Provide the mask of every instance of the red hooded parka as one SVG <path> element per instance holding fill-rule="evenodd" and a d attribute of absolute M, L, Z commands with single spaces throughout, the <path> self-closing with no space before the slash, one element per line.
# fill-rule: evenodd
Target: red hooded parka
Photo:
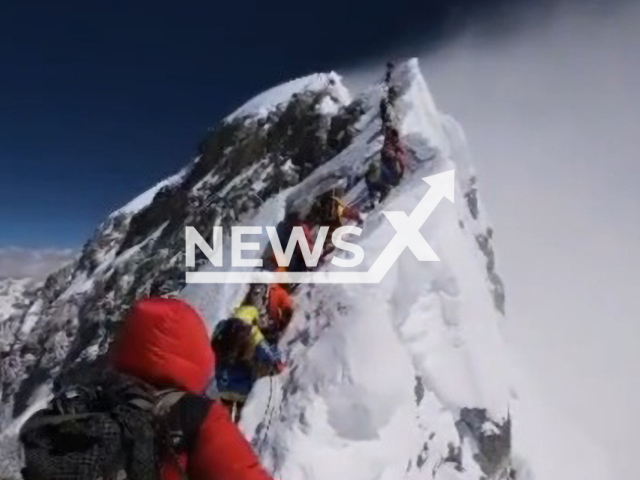
<path fill-rule="evenodd" d="M 203 393 L 214 371 L 215 361 L 203 320 L 193 308 L 181 300 L 164 298 L 151 298 L 137 302 L 132 308 L 124 322 L 111 348 L 111 360 L 116 369 L 123 373 L 134 376 L 158 388 L 176 388 L 194 393 Z M 214 401 L 200 429 L 196 444 L 188 456 L 183 454 L 179 460 L 190 480 L 272 480 L 263 469 L 249 444 L 230 419 L 226 410 L 220 403 Z M 162 480 L 181 480 L 181 475 L 174 461 L 168 460 L 162 467 Z"/>

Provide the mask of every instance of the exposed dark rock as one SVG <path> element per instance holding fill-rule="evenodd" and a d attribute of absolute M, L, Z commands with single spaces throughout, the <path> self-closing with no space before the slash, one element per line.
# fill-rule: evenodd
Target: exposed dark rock
<path fill-rule="evenodd" d="M 506 298 L 505 293 L 504 284 L 501 278 L 496 272 L 495 255 L 491 241 L 493 233 L 491 229 L 488 229 L 486 234 L 482 234 L 476 235 L 476 241 L 480 249 L 483 253 L 487 260 L 486 266 L 488 278 L 492 286 L 492 295 L 496 309 L 504 315 L 505 313 L 505 302 Z"/>
<path fill-rule="evenodd" d="M 422 379 L 416 375 L 415 380 L 416 378 L 416 383 L 414 388 L 414 392 L 416 400 L 416 404 L 419 405 L 422 401 L 424 397 L 425 393 L 425 388 L 423 384 Z"/>
<path fill-rule="evenodd" d="M 137 299 L 144 296 L 178 293 L 184 286 L 184 226 L 190 225 L 211 236 L 213 224 L 229 226 L 255 211 L 268 198 L 297 183 L 348 145 L 353 133 L 353 126 L 364 110 L 356 104 L 343 108 L 334 115 L 321 113 L 318 107 L 331 90 L 311 92 L 302 92 L 276 108 L 264 118 L 243 117 L 221 123 L 207 134 L 199 148 L 200 155 L 187 170 L 181 181 L 161 188 L 147 207 L 133 214 L 122 211 L 111 216 L 103 223 L 84 247 L 78 260 L 48 278 L 43 287 L 36 292 L 22 313 L 3 323 L 0 346 L 2 383 L 0 394 L 3 404 L 0 427 L 24 410 L 27 400 L 46 375 L 60 383 L 66 382 L 65 372 L 88 368 L 105 353 L 122 314 Z M 21 329 L 25 322 L 31 324 L 28 334 L 22 334 Z M 204 254 L 198 251 L 197 264 L 205 262 Z"/>
<path fill-rule="evenodd" d="M 470 181 L 470 185 L 468 190 L 465 194 L 465 198 L 470 212 L 473 218 L 477 220 L 479 215 L 479 210 L 478 193 L 476 185 L 477 181 L 476 177 L 472 177 Z"/>
<path fill-rule="evenodd" d="M 416 464 L 419 469 L 421 469 L 427 461 L 428 460 L 428 456 L 429 450 L 428 443 L 424 443 L 423 447 L 416 460 Z"/>
<path fill-rule="evenodd" d="M 330 128 L 327 137 L 327 144 L 330 156 L 335 156 L 350 144 L 355 136 L 354 125 L 365 112 L 363 105 L 361 101 L 356 100 L 332 118 Z"/>
<path fill-rule="evenodd" d="M 454 468 L 461 473 L 464 469 L 462 465 L 462 451 L 461 447 L 457 447 L 450 443 L 448 445 L 448 451 L 447 455 L 444 459 L 444 463 L 450 463 L 454 464 Z"/>
<path fill-rule="evenodd" d="M 463 408 L 460 413 L 460 418 L 457 423 L 457 427 L 462 437 L 471 437 L 475 443 L 478 451 L 474 458 L 488 478 L 499 478 L 506 472 L 510 472 L 511 440 L 511 422 L 510 417 L 500 424 L 490 420 L 485 409 L 475 409 Z"/>

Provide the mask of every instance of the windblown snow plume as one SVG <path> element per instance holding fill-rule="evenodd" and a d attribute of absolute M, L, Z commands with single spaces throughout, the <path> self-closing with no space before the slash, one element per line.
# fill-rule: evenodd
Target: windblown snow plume
<path fill-rule="evenodd" d="M 363 268 L 368 269 L 396 232 L 382 211 L 400 211 L 410 214 L 430 188 L 421 178 L 455 169 L 455 204 L 443 199 L 420 230 L 442 262 L 419 262 L 407 248 L 379 285 L 302 285 L 295 291 L 295 316 L 280 345 L 287 359 L 287 373 L 258 382 L 243 413 L 242 428 L 275 478 L 290 480 L 345 478 L 356 480 L 414 479 L 463 480 L 529 478 L 525 460 L 512 458 L 509 364 L 501 333 L 505 298 L 475 177 L 461 127 L 437 110 L 415 59 L 396 67 L 392 80 L 399 94 L 395 106 L 401 139 L 409 152 L 404 180 L 383 202 L 366 214 L 362 236 L 355 240 L 366 252 Z M 1 344 L 2 402 L 0 422 L 6 433 L 0 437 L 5 463 L 1 478 L 18 478 L 15 453 L 15 425 L 45 399 L 54 378 L 61 386 L 86 379 L 105 353 L 123 312 L 136 299 L 147 295 L 178 294 L 199 308 L 211 327 L 228 316 L 245 293 L 247 285 L 184 285 L 184 228 L 187 224 L 207 233 L 215 225 L 277 225 L 289 208 L 307 213 L 317 197 L 338 186 L 345 190 L 347 201 L 362 208 L 368 202 L 364 174 L 381 150 L 383 137 L 379 108 L 384 89 L 381 81 L 353 99 L 335 73 L 298 79 L 256 97 L 213 128 L 201 144 L 198 157 L 184 170 L 107 218 L 86 246 L 77 262 L 49 278 L 22 316 L 6 322 L 11 342 Z M 212 269 L 204 255 L 198 256 L 198 269 Z M 319 269 L 337 269 L 326 262 Z"/>

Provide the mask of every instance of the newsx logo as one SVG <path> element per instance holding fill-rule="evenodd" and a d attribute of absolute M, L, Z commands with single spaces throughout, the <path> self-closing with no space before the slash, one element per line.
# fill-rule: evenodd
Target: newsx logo
<path fill-rule="evenodd" d="M 444 197 L 454 203 L 455 178 L 453 169 L 442 173 L 423 178 L 430 188 L 410 215 L 400 211 L 382 211 L 397 232 L 368 271 L 332 271 L 282 272 L 254 270 L 246 271 L 202 271 L 185 273 L 187 283 L 351 283 L 379 283 L 405 249 L 409 248 L 419 261 L 439 261 L 438 257 L 419 231 Z M 302 227 L 294 227 L 286 247 L 283 247 L 275 227 L 265 227 L 270 243 L 279 266 L 288 267 L 296 249 L 300 249 L 307 268 L 314 268 L 318 265 L 330 227 L 321 226 L 312 249 L 308 244 Z M 187 226 L 185 230 L 185 265 L 193 269 L 196 265 L 196 246 L 202 251 L 214 267 L 223 268 L 223 227 L 213 226 L 213 246 L 209 244 L 194 227 Z M 263 234 L 263 226 L 236 226 L 231 228 L 231 266 L 237 268 L 262 268 L 263 258 L 243 258 L 243 251 L 260 251 L 260 243 L 244 241 L 243 236 Z M 353 226 L 344 226 L 335 230 L 331 239 L 336 249 L 351 253 L 351 258 L 344 258 L 334 255 L 331 262 L 334 266 L 352 270 L 364 261 L 365 253 L 361 246 L 345 240 L 344 236 L 350 234 L 359 236 L 362 232 L 361 228 Z"/>

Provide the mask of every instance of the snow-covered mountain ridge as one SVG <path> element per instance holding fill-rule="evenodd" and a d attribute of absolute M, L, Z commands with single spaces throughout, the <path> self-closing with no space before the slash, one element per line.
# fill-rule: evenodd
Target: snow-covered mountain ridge
<path fill-rule="evenodd" d="M 411 211 L 429 188 L 420 178 L 452 169 L 456 169 L 456 204 L 441 203 L 420 231 L 443 261 L 421 264 L 407 249 L 379 285 L 304 285 L 296 292 L 297 312 L 281 344 L 290 370 L 277 379 L 260 381 L 248 403 L 242 426 L 277 479 L 363 478 L 503 479 L 517 476 L 511 453 L 511 427 L 508 364 L 500 330 L 504 317 L 504 291 L 496 269 L 491 240 L 462 131 L 454 121 L 437 110 L 415 59 L 397 67 L 392 80 L 398 91 L 396 110 L 402 141 L 410 152 L 405 179 L 381 206 L 368 213 L 359 242 L 367 254 L 365 262 L 373 261 L 395 232 L 381 210 Z M 199 232 L 210 232 L 213 225 L 276 225 L 288 208 L 307 212 L 316 197 L 337 186 L 345 187 L 348 200 L 361 205 L 366 194 L 363 175 L 383 145 L 379 109 L 383 88 L 378 83 L 353 99 L 336 74 L 310 76 L 267 91 L 231 114 L 205 137 L 196 158 L 188 167 L 108 217 L 85 247 L 79 260 L 49 278 L 23 315 L 7 320 L 0 351 L 2 380 L 0 426 L 15 433 L 16 420 L 54 384 L 72 383 L 88 377 L 106 350 L 123 311 L 136 299 L 146 295 L 177 294 L 191 301 L 211 325 L 228 316 L 247 287 L 240 285 L 184 285 L 184 226 L 195 226 Z M 2 476 L 16 476 L 16 460 L 6 458 Z M 201 254 L 197 268 L 211 268 Z M 12 440 L 6 433 L 0 440 L 7 446 Z"/>

